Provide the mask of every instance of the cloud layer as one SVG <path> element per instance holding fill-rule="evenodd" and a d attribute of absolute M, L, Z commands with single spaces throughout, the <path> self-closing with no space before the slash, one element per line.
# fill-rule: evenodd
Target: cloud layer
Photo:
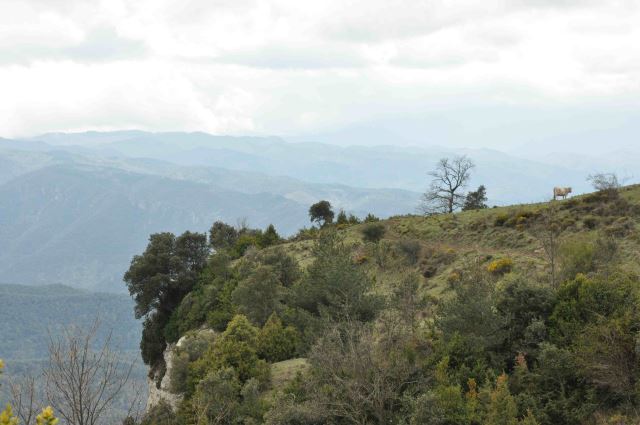
<path fill-rule="evenodd" d="M 370 122 L 396 122 L 400 115 L 428 121 L 445 113 L 449 117 L 477 108 L 548 110 L 560 107 L 570 111 L 587 107 L 611 112 L 613 108 L 634 109 L 640 92 L 640 26 L 640 9 L 636 1 L 542 0 L 486 1 L 406 0 L 328 0 L 314 3 L 289 0 L 195 0 L 187 2 L 163 0 L 3 0 L 0 7 L 0 133 L 5 136 L 29 135 L 47 131 L 132 128 L 155 130 L 195 130 L 232 134 L 274 134 L 298 136 L 330 132 Z"/>

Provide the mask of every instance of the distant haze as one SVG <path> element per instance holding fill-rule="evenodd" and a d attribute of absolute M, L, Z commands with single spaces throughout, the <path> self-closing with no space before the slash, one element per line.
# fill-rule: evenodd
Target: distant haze
<path fill-rule="evenodd" d="M 321 199 L 329 200 L 336 210 L 343 209 L 360 217 L 372 213 L 380 217 L 414 213 L 428 182 L 428 172 L 442 156 L 467 155 L 475 162 L 469 189 L 485 184 L 490 204 L 526 203 L 549 200 L 553 186 L 572 186 L 576 195 L 591 189 L 585 177 L 594 172 L 617 172 L 622 177 L 632 177 L 640 160 L 640 154 L 613 150 L 596 155 L 585 153 L 559 153 L 529 145 L 510 153 L 486 148 L 457 148 L 449 146 L 340 146 L 318 143 L 292 143 L 280 138 L 214 136 L 206 133 L 120 131 L 114 132 L 50 133 L 26 139 L 0 139 L 0 274 L 4 282 L 36 284 L 61 283 L 81 288 L 120 292 L 126 290 L 121 280 L 131 258 L 144 249 L 149 234 L 164 231 L 206 231 L 216 219 L 233 224 L 245 219 L 251 227 L 265 228 L 271 222 L 285 237 L 310 224 L 307 212 L 310 204 Z"/>

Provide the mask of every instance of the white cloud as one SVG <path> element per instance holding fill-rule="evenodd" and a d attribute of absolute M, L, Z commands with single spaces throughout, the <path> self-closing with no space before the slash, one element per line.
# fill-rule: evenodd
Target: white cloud
<path fill-rule="evenodd" d="M 472 1 L 422 0 L 327 0 L 319 3 L 290 0 L 196 0 L 185 2 L 170 0 L 4 0 L 0 5 L 0 135 L 9 136 L 78 129 L 142 128 L 160 130 L 194 130 L 238 134 L 306 134 L 331 131 L 369 121 L 381 123 L 401 115 L 417 117 L 444 107 L 452 113 L 476 107 L 578 108 L 584 105 L 630 105 L 640 92 L 639 9 L 632 0 L 601 1 L 501 0 Z"/>

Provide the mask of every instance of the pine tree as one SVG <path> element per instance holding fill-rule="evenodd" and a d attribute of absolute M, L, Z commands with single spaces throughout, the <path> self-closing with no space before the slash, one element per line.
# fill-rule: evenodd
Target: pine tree
<path fill-rule="evenodd" d="M 466 196 L 464 204 L 462 208 L 463 211 L 482 209 L 487 208 L 486 201 L 487 203 L 486 189 L 484 185 L 480 185 L 476 191 L 469 192 Z"/>
<path fill-rule="evenodd" d="M 486 425 L 518 425 L 517 414 L 517 407 L 514 399 L 509 390 L 507 382 L 508 378 L 504 373 L 498 377 L 495 388 L 490 395 L 490 402 L 488 408 L 488 412 L 486 421 Z"/>

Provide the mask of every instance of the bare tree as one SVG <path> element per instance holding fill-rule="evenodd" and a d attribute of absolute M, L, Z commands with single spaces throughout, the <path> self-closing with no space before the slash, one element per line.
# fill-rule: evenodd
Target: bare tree
<path fill-rule="evenodd" d="M 10 404 L 13 408 L 15 414 L 23 424 L 31 424 L 39 412 L 39 404 L 38 395 L 36 389 L 36 378 L 30 374 L 17 379 L 11 379 L 8 383 L 8 387 L 10 398 Z"/>
<path fill-rule="evenodd" d="M 556 288 L 558 284 L 557 279 L 557 267 L 560 245 L 560 236 L 562 230 L 557 215 L 557 208 L 554 204 L 550 204 L 548 208 L 543 213 L 543 220 L 542 225 L 535 230 L 535 233 L 542 246 L 550 266 L 550 278 L 552 287 Z"/>
<path fill-rule="evenodd" d="M 421 204 L 419 208 L 424 214 L 451 213 L 464 205 L 465 197 L 461 192 L 466 186 L 470 178 L 470 172 L 476 166 L 467 156 L 457 156 L 453 158 L 441 158 L 434 171 L 429 173 L 432 179 L 429 189 L 423 194 Z"/>
<path fill-rule="evenodd" d="M 587 176 L 587 179 L 597 191 L 617 191 L 621 186 L 618 179 L 617 175 L 614 173 L 598 173 Z"/>
<path fill-rule="evenodd" d="M 110 349 L 111 341 L 111 333 L 107 336 L 103 343 L 97 345 L 96 336 L 99 326 L 98 319 L 85 331 L 75 328 L 65 329 L 60 337 L 50 337 L 49 346 L 49 365 L 44 369 L 45 393 L 48 401 L 68 425 L 94 425 L 104 423 L 109 415 L 109 411 L 130 381 L 134 363 L 127 363 Z"/>
<path fill-rule="evenodd" d="M 615 173 L 597 173 L 588 176 L 587 179 L 592 185 L 596 191 L 604 195 L 609 199 L 612 200 L 617 198 L 619 194 L 619 188 L 623 185 L 620 181 Z"/>
<path fill-rule="evenodd" d="M 403 354 L 409 335 L 400 333 L 403 329 L 396 327 L 396 332 L 385 332 L 382 339 L 377 337 L 372 327 L 354 322 L 350 322 L 328 331 L 314 348 L 310 356 L 313 377 L 309 382 L 312 403 L 321 406 L 321 410 L 348 423 L 363 425 L 373 423 L 385 424 L 394 421 L 393 412 L 397 410 L 401 404 L 402 390 L 416 383 L 420 378 L 417 372 L 418 366 Z M 331 392 L 323 391 L 322 388 L 333 388 Z"/>

